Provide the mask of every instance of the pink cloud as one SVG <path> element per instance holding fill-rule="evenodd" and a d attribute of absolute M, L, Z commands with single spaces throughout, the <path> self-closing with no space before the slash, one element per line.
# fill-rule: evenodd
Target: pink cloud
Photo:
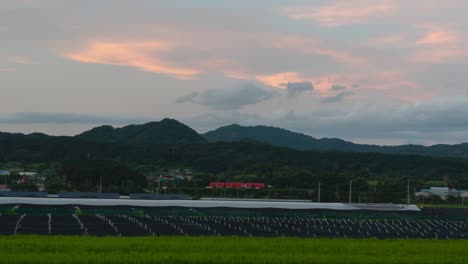
<path fill-rule="evenodd" d="M 257 80 L 266 84 L 270 86 L 282 89 L 286 88 L 283 85 L 289 82 L 297 82 L 306 81 L 302 78 L 301 78 L 297 72 L 281 72 L 283 73 L 278 73 L 267 75 L 260 75 L 256 76 Z"/>
<path fill-rule="evenodd" d="M 319 76 L 309 76 L 296 72 L 282 72 L 268 75 L 258 75 L 254 78 L 259 81 L 265 84 L 276 88 L 283 89 L 285 88 L 285 84 L 289 83 L 300 82 L 310 82 L 314 86 L 314 90 L 319 94 L 325 96 L 335 92 L 330 89 L 335 85 L 345 86 L 349 88 L 353 86 L 353 84 L 359 81 L 360 77 L 355 75 L 342 75 L 334 74 Z"/>
<path fill-rule="evenodd" d="M 367 43 L 368 46 L 409 48 L 432 48 L 429 46 L 444 46 L 448 48 L 464 40 L 460 37 L 458 33 L 453 30 L 447 29 L 438 29 L 421 27 L 420 32 L 414 32 L 411 34 L 407 32 L 395 35 L 382 36 L 371 40 Z M 419 34 L 422 37 L 418 37 Z"/>
<path fill-rule="evenodd" d="M 424 66 L 424 64 L 440 64 L 460 61 L 464 61 L 464 62 L 468 61 L 468 51 L 462 48 L 452 48 L 450 49 L 441 48 L 437 49 L 425 49 L 419 50 L 409 56 L 407 62 L 418 64 Z"/>
<path fill-rule="evenodd" d="M 86 41 L 84 45 L 65 53 L 65 57 L 79 62 L 127 66 L 183 79 L 195 79 L 200 73 L 214 72 L 221 73 L 230 78 L 246 80 L 255 80 L 269 86 L 281 89 L 285 88 L 284 84 L 291 82 L 310 82 L 314 85 L 316 93 L 322 96 L 327 96 L 334 93 L 329 89 L 334 85 L 342 85 L 350 88 L 359 85 L 356 89 L 393 90 L 399 91 L 400 87 L 421 91 L 420 87 L 412 81 L 412 73 L 423 70 L 428 59 L 440 61 L 451 56 L 455 56 L 453 51 L 440 51 L 440 55 L 430 56 L 429 52 L 435 52 L 454 41 L 459 42 L 458 34 L 448 34 L 456 31 L 449 28 L 421 27 L 417 35 L 406 32 L 396 35 L 384 36 L 378 39 L 367 41 L 367 46 L 355 43 L 351 43 L 345 46 L 308 36 L 297 34 L 273 32 L 249 32 L 208 30 L 204 28 L 190 28 L 190 30 L 175 27 L 164 30 L 156 30 L 150 35 L 138 40 L 126 41 L 116 40 L 110 36 L 105 40 Z M 245 54 L 255 54 L 254 50 L 262 50 L 292 53 L 296 56 L 325 57 L 337 65 L 336 69 L 327 65 L 328 70 L 322 68 L 311 60 L 311 67 L 289 69 L 280 65 L 262 67 L 257 61 L 263 58 L 246 58 Z M 404 54 L 379 52 L 379 49 L 368 49 L 378 45 L 403 48 Z M 407 99 L 417 100 L 417 93 L 414 97 L 405 95 Z M 444 34 L 436 32 L 449 32 Z"/>
<path fill-rule="evenodd" d="M 146 71 L 164 74 L 183 79 L 191 79 L 201 72 L 195 69 L 173 66 L 170 63 L 158 58 L 157 54 L 170 51 L 173 47 L 169 43 L 154 41 L 130 42 L 109 42 L 95 41 L 86 45 L 83 49 L 65 54 L 66 58 L 80 62 L 102 64 L 117 65 L 135 67 Z"/>
<path fill-rule="evenodd" d="M 408 34 L 404 33 L 400 34 L 383 36 L 372 39 L 365 43 L 364 45 L 367 46 L 374 47 L 372 46 L 383 47 L 407 47 L 409 42 L 409 38 Z"/>
<path fill-rule="evenodd" d="M 437 31 L 432 31 L 428 33 L 421 39 L 417 42 L 417 44 L 428 45 L 439 45 L 452 44 L 456 42 L 457 38 L 455 33 L 449 31 L 435 30 Z"/>
<path fill-rule="evenodd" d="M 334 27 L 353 24 L 363 24 L 378 21 L 382 21 L 402 23 L 410 23 L 421 17 L 425 18 L 430 17 L 432 18 L 442 9 L 466 7 L 468 0 L 415 0 L 411 1 L 403 0 L 381 0 L 377 1 L 371 0 L 330 0 L 321 5 L 313 4 L 298 6 L 289 6 L 284 9 L 287 15 L 291 18 L 297 20 L 309 20 L 314 21 L 325 27 Z"/>
<path fill-rule="evenodd" d="M 312 20 L 318 22 L 320 25 L 328 27 L 333 27 L 351 24 L 360 24 L 392 14 L 396 7 L 392 2 L 388 1 L 343 1 L 317 7 L 313 6 L 309 6 L 289 7 L 285 9 L 289 17 L 298 20 Z"/>
<path fill-rule="evenodd" d="M 8 60 L 9 61 L 13 63 L 27 65 L 31 65 L 36 63 L 31 59 L 27 57 L 20 56 L 16 56 L 14 57 L 9 57 Z"/>
<path fill-rule="evenodd" d="M 410 31 L 395 35 L 383 36 L 371 40 L 362 46 L 366 48 L 377 48 L 373 58 L 368 58 L 372 61 L 377 61 L 380 57 L 380 60 L 386 62 L 388 67 L 397 67 L 397 65 L 403 65 L 406 70 L 410 72 L 421 72 L 435 64 L 440 64 L 458 62 L 468 62 L 468 53 L 465 48 L 468 43 L 468 37 L 464 36 L 460 27 L 449 23 L 443 24 L 435 24 L 426 22 L 422 22 L 414 27 L 412 33 Z M 384 53 L 390 47 L 398 52 L 389 55 Z M 411 78 L 409 75 L 404 78 Z"/>
<path fill-rule="evenodd" d="M 275 75 L 266 69 L 255 67 L 257 63 L 251 64 L 251 60 L 239 59 L 244 54 L 256 49 L 279 49 L 303 55 L 318 56 L 326 57 L 342 65 L 348 65 L 354 67 L 362 67 L 367 64 L 367 61 L 345 50 L 333 47 L 325 44 L 316 39 L 295 34 L 285 34 L 264 32 L 256 34 L 244 32 L 214 32 L 201 29 L 189 31 L 185 34 L 175 34 L 182 29 L 175 28 L 148 39 L 161 39 L 165 41 L 143 40 L 138 41 L 102 40 L 95 40 L 85 41 L 83 45 L 75 49 L 70 49 L 62 55 L 69 59 L 85 63 L 107 64 L 134 67 L 146 71 L 164 74 L 183 79 L 191 79 L 204 72 L 219 72 L 230 78 L 250 80 L 263 75 Z M 188 55 L 181 58 L 180 53 Z M 208 41 L 216 38 L 216 42 Z M 274 83 L 274 81 L 268 81 L 264 83 Z M 236 41 L 237 45 L 232 44 Z"/>
<path fill-rule="evenodd" d="M 16 70 L 17 69 L 11 68 L 1 68 L 0 66 L 0 72 L 15 72 Z"/>
<path fill-rule="evenodd" d="M 333 59 L 338 62 L 348 65 L 353 66 L 357 66 L 361 67 L 366 65 L 367 61 L 363 58 L 352 53 L 352 52 L 342 48 L 334 48 L 330 45 L 323 43 L 317 39 L 309 38 L 298 35 L 278 35 L 273 39 L 275 40 L 268 44 L 272 47 L 277 48 L 292 50 L 308 55 L 322 55 Z"/>

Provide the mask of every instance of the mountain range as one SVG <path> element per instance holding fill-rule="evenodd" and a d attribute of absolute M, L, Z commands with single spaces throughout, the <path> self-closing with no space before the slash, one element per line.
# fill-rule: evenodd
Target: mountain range
<path fill-rule="evenodd" d="M 85 140 L 111 143 L 130 144 L 191 144 L 206 143 L 206 140 L 194 130 L 188 126 L 176 120 L 166 118 L 158 122 L 152 122 L 140 125 L 130 125 L 120 128 L 116 128 L 107 125 L 94 128 L 76 136 L 76 138 Z"/>
<path fill-rule="evenodd" d="M 324 138 L 318 139 L 311 136 L 275 127 L 263 126 L 242 126 L 234 124 L 234 125 L 225 126 L 203 134 L 204 138 L 211 142 L 235 142 L 243 140 L 252 140 L 277 146 L 292 148 L 298 150 L 342 151 L 353 152 L 373 152 L 395 154 L 411 154 L 432 156 L 441 157 L 455 157 L 468 158 L 468 143 L 452 145 L 441 144 L 431 146 L 413 145 L 385 146 L 362 144 L 358 144 L 336 138 Z"/>
<path fill-rule="evenodd" d="M 385 146 L 358 144 L 336 138 L 324 138 L 318 139 L 311 136 L 275 127 L 263 126 L 242 126 L 235 124 L 222 127 L 204 134 L 200 134 L 188 126 L 176 120 L 167 118 L 157 122 L 152 122 L 140 125 L 130 125 L 119 128 L 108 126 L 100 126 L 75 136 L 76 139 L 88 141 L 135 145 L 144 144 L 204 144 L 216 142 L 229 142 L 252 141 L 299 150 L 361 152 L 374 152 L 392 154 L 411 154 L 441 157 L 449 157 L 468 158 L 468 143 L 453 145 L 439 145 L 427 146 L 415 145 Z M 0 139 L 16 138 L 43 139 L 49 136 L 38 133 L 27 135 L 20 134 L 0 133 Z"/>

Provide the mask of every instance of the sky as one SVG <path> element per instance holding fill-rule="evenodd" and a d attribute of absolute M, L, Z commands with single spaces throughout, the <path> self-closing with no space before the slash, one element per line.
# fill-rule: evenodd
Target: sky
<path fill-rule="evenodd" d="M 168 117 L 184 122 L 199 132 L 205 132 L 229 124 L 277 126 L 317 137 L 336 137 L 355 142 L 385 145 L 457 143 L 468 141 L 468 0 L 308 0 L 196 0 L 2 0 L 0 7 L 0 131 L 15 132 L 43 132 L 55 135 L 73 135 L 98 125 L 109 124 L 117 126 L 155 121 Z"/>

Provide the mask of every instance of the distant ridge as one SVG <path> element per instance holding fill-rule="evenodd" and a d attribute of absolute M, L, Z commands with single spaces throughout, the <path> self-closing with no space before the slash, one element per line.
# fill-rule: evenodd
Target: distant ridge
<path fill-rule="evenodd" d="M 300 150 L 308 150 L 312 149 L 321 150 L 333 149 L 348 150 L 353 149 L 356 144 L 339 139 L 333 138 L 316 139 L 314 137 L 280 128 L 268 126 L 241 126 L 237 124 L 233 124 L 231 125 L 222 127 L 212 131 L 203 134 L 204 138 L 211 142 L 233 142 L 245 140 L 253 140 L 277 146 L 287 147 Z"/>
<path fill-rule="evenodd" d="M 236 142 L 246 140 L 251 140 L 278 146 L 291 148 L 299 150 L 343 151 L 352 152 L 374 152 L 396 154 L 412 154 L 442 157 L 453 157 L 468 158 L 468 143 L 453 145 L 434 145 L 429 147 L 418 145 L 384 146 L 360 144 L 356 144 L 345 140 L 334 138 L 327 138 L 317 139 L 311 136 L 275 127 L 267 126 L 241 126 L 237 124 L 231 124 L 203 134 L 203 137 L 210 142 Z"/>
<path fill-rule="evenodd" d="M 319 139 L 303 134 L 276 127 L 256 125 L 258 126 L 241 126 L 237 124 L 231 124 L 203 134 L 204 138 L 211 142 L 235 142 L 245 140 L 252 140 L 270 144 L 272 145 L 286 147 L 301 150 L 325 150 L 358 151 L 370 151 L 379 146 L 367 145 L 361 145 L 336 138 L 325 138 Z"/>
<path fill-rule="evenodd" d="M 468 143 L 452 145 L 441 144 L 430 146 L 413 145 L 387 146 L 357 144 L 337 138 L 324 138 L 318 139 L 311 136 L 276 127 L 258 125 L 254 126 L 243 126 L 235 124 L 222 127 L 201 135 L 185 124 L 173 119 L 166 118 L 158 122 L 154 122 L 138 125 L 129 125 L 121 128 L 117 128 L 107 125 L 97 127 L 73 137 L 57 137 L 62 139 L 71 138 L 88 141 L 134 145 L 147 144 L 198 144 L 202 143 L 250 141 L 264 143 L 274 146 L 284 147 L 298 150 L 331 151 L 358 152 L 374 152 L 390 154 L 411 154 L 438 157 L 468 158 Z M 43 141 L 48 139 L 57 138 L 40 133 L 35 133 L 27 135 L 19 133 L 0 133 L 0 140 L 22 140 L 26 141 L 39 140 Z"/>
<path fill-rule="evenodd" d="M 84 140 L 93 141 L 113 143 L 130 144 L 179 144 L 204 143 L 207 141 L 194 130 L 186 125 L 176 120 L 167 118 L 157 122 L 152 122 L 140 125 L 130 125 L 120 128 L 116 128 L 107 125 L 94 128 L 76 136 L 76 138 Z"/>

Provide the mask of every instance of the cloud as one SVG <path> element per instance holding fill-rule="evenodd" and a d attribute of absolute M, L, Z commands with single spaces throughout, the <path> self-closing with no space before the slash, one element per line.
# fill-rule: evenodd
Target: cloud
<path fill-rule="evenodd" d="M 281 112 L 252 114 L 244 111 L 224 112 L 211 112 L 206 114 L 198 115 L 186 120 L 187 123 L 193 125 L 197 130 L 208 131 L 220 126 L 236 123 L 243 125 L 264 125 L 275 126 L 311 135 L 318 138 L 323 137 L 334 137 L 366 143 L 393 144 L 420 143 L 427 144 L 468 142 L 468 116 L 464 113 L 468 112 L 468 97 L 458 99 L 440 98 L 435 101 L 417 104 L 413 103 L 390 107 L 373 104 L 366 104 L 356 105 L 340 110 L 335 109 L 331 110 L 327 109 L 315 111 L 298 111 L 285 109 Z"/>
<path fill-rule="evenodd" d="M 271 122 L 292 110 L 291 118 L 297 121 L 291 128 L 301 128 L 299 122 L 303 115 L 310 115 L 331 134 L 336 127 L 346 132 L 346 125 L 338 126 L 341 114 L 357 122 L 366 115 L 365 111 L 353 109 L 359 105 L 374 104 L 380 115 L 367 114 L 371 120 L 381 117 L 409 102 L 429 102 L 435 98 L 466 96 L 466 69 L 468 65 L 467 36 L 466 0 L 404 0 L 230 1 L 188 1 L 184 9 L 175 1 L 143 1 L 138 6 L 126 1 L 89 1 L 65 6 L 54 0 L 20 0 L 3 2 L 0 28 L 2 47 L 0 54 L 0 76 L 3 103 L 1 113 L 32 111 L 84 112 L 102 114 L 122 111 L 123 99 L 129 115 L 157 116 L 161 114 L 183 119 L 196 114 L 237 111 L 259 116 L 258 123 Z M 266 91 L 250 89 L 258 94 L 250 95 L 239 87 L 228 88 L 240 80 L 258 85 Z M 299 92 L 307 89 L 307 82 L 312 84 L 313 92 Z M 309 128 L 310 119 L 304 119 L 303 129 Z M 11 62 L 24 63 L 37 62 L 28 67 Z M 390 136 L 403 138 L 406 134 L 400 132 Z M 295 88 L 287 89 L 286 83 L 292 83 Z M 339 94 L 350 90 L 356 95 Z M 238 99 L 241 92 L 249 98 Z M 110 119 L 105 116 L 91 122 Z M 317 125 L 311 131 L 322 131 Z M 374 135 L 379 136 L 383 131 L 376 131 Z M 415 128 L 412 133 L 423 133 Z M 332 88 L 341 85 L 347 89 Z M 299 96 L 287 96 L 297 92 Z M 43 125 L 47 131 L 49 122 Z M 55 119 L 50 117 L 44 123 Z M 367 137 L 371 134 L 360 132 Z"/>
<path fill-rule="evenodd" d="M 423 38 L 418 41 L 417 40 L 417 44 L 428 45 L 436 45 L 453 44 L 456 40 L 456 34 L 452 32 L 448 31 L 435 30 L 437 31 L 432 31 L 426 34 Z"/>
<path fill-rule="evenodd" d="M 257 80 L 262 82 L 270 86 L 280 88 L 284 88 L 284 84 L 292 82 L 295 83 L 299 82 L 303 82 L 303 81 L 297 72 L 280 72 L 282 73 L 278 73 L 269 75 L 260 75 L 256 77 Z"/>
<path fill-rule="evenodd" d="M 65 57 L 69 59 L 85 63 L 91 63 L 117 65 L 135 67 L 146 71 L 165 74 L 182 79 L 191 79 L 201 72 L 195 69 L 173 66 L 169 62 L 157 57 L 173 49 L 170 43 L 155 41 L 129 42 L 104 42 L 98 41 L 87 44 L 84 49 L 66 54 Z"/>
<path fill-rule="evenodd" d="M 14 72 L 17 70 L 14 68 L 4 68 L 0 67 L 0 72 Z"/>
<path fill-rule="evenodd" d="M 181 103 L 194 102 L 194 101 L 199 95 L 199 93 L 198 92 L 194 92 L 189 94 L 181 96 L 176 99 L 176 103 Z"/>
<path fill-rule="evenodd" d="M 341 85 L 333 85 L 330 89 L 330 90 L 335 91 L 339 91 L 346 90 L 346 87 Z"/>
<path fill-rule="evenodd" d="M 317 130 L 329 131 L 326 133 L 336 133 L 335 136 L 344 137 L 360 137 L 367 138 L 372 137 L 377 138 L 381 137 L 413 140 L 416 139 L 429 140 L 433 142 L 455 142 L 468 141 L 468 116 L 465 114 L 468 110 L 468 97 L 458 99 L 440 98 L 433 101 L 425 103 L 413 103 L 390 107 L 385 107 L 377 105 L 365 105 L 355 106 L 347 110 L 341 111 L 336 111 L 331 115 L 317 121 L 317 125 L 322 127 Z"/>
<path fill-rule="evenodd" d="M 58 50 L 65 58 L 84 63 L 105 64 L 132 67 L 145 71 L 163 74 L 182 79 L 196 79 L 199 75 L 211 72 L 219 72 L 229 77 L 237 79 L 250 80 L 279 73 L 289 74 L 283 70 L 293 67 L 301 69 L 300 72 L 290 72 L 294 74 L 302 74 L 305 68 L 310 67 L 311 60 L 321 64 L 322 68 L 337 68 L 341 65 L 361 66 L 367 64 L 365 60 L 344 49 L 336 48 L 326 43 L 322 43 L 318 38 L 291 33 L 251 32 L 228 30 L 212 30 L 190 26 L 181 27 L 173 26 L 166 29 L 157 27 L 153 29 L 151 34 L 135 37 L 131 40 L 110 35 L 99 39 L 83 38 L 76 44 L 65 44 L 76 46 L 71 48 L 63 48 L 67 51 Z"/>
<path fill-rule="evenodd" d="M 311 84 L 314 91 L 323 96 L 329 94 L 330 87 L 337 86 L 339 87 L 342 86 L 346 87 L 359 86 L 359 84 L 363 79 L 360 75 L 354 74 L 336 74 L 313 76 L 305 76 L 298 72 L 282 72 L 269 75 L 262 75 L 256 76 L 256 80 L 261 82 L 267 85 L 281 89 L 287 88 L 286 83 L 303 83 L 303 85 L 308 86 L 307 83 Z M 376 77 L 380 78 L 380 76 L 371 76 L 372 78 Z M 367 83 L 370 83 L 370 80 L 367 80 Z M 347 84 L 345 86 L 340 84 Z"/>
<path fill-rule="evenodd" d="M 117 124 L 138 123 L 145 122 L 150 120 L 143 118 L 129 118 L 113 116 L 89 115 L 85 114 L 71 113 L 60 113 L 28 112 L 21 112 L 12 114 L 0 116 L 0 123 L 5 124 Z"/>
<path fill-rule="evenodd" d="M 274 91 L 268 90 L 253 84 L 249 83 L 241 86 L 228 89 L 210 89 L 200 92 L 194 92 L 190 94 L 179 97 L 176 101 L 178 103 L 185 103 L 189 102 L 198 104 L 220 110 L 228 110 L 239 109 L 249 105 L 253 105 L 271 98 L 278 94 Z"/>
<path fill-rule="evenodd" d="M 314 88 L 311 82 L 289 82 L 284 84 L 285 88 L 286 87 L 288 95 L 293 96 L 309 91 L 313 91 Z"/>
<path fill-rule="evenodd" d="M 320 102 L 325 103 L 334 103 L 339 102 L 345 99 L 346 96 L 352 95 L 352 92 L 348 91 L 342 91 L 338 93 L 337 94 L 326 97 Z"/>
<path fill-rule="evenodd" d="M 16 64 L 29 65 L 35 64 L 35 62 L 30 58 L 22 56 L 13 56 L 15 57 L 10 57 L 9 56 L 8 61 Z"/>
<path fill-rule="evenodd" d="M 392 14 L 396 7 L 390 1 L 342 1 L 320 6 L 298 6 L 285 8 L 289 17 L 298 20 L 312 20 L 317 22 L 321 25 L 327 27 L 336 27 L 351 24 L 361 24 Z"/>
<path fill-rule="evenodd" d="M 339 45 L 336 46 L 326 42 L 325 39 L 315 38 L 308 36 L 293 34 L 278 34 L 274 36 L 274 41 L 269 45 L 277 49 L 281 49 L 294 51 L 303 56 L 307 56 L 316 55 L 315 60 L 321 56 L 332 60 L 340 64 L 349 65 L 356 67 L 362 67 L 368 65 L 367 59 L 357 55 L 347 48 Z M 300 58 L 296 58 L 297 61 Z"/>

